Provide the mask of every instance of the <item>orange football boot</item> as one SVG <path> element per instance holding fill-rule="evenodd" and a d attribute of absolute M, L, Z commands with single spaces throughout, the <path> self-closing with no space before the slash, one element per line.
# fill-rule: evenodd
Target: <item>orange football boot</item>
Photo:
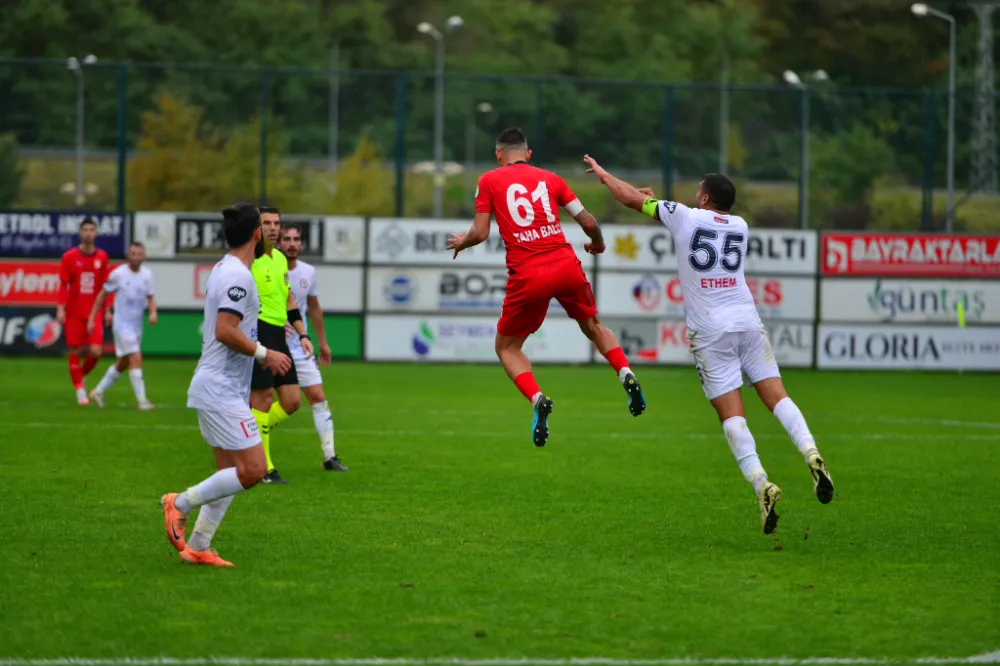
<path fill-rule="evenodd" d="M 181 560 L 188 564 L 213 566 L 222 567 L 234 567 L 234 564 L 222 559 L 214 549 L 199 551 L 186 547 L 180 554 Z"/>
<path fill-rule="evenodd" d="M 161 496 L 161 506 L 163 510 L 165 525 L 165 530 L 167 538 L 177 551 L 182 552 L 188 547 L 185 538 L 185 534 L 187 519 L 187 515 L 182 513 L 175 505 L 175 501 L 177 497 L 178 493 L 170 493 Z"/>

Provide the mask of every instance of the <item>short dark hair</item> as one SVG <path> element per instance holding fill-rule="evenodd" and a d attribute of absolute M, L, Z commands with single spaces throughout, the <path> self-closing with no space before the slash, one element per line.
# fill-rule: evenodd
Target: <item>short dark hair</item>
<path fill-rule="evenodd" d="M 300 238 L 302 237 L 302 230 L 300 225 L 293 223 L 283 224 L 279 236 L 279 240 L 283 237 L 286 232 L 294 230 L 299 234 Z"/>
<path fill-rule="evenodd" d="M 701 181 L 702 189 L 702 193 L 708 196 L 715 209 L 726 212 L 730 211 L 735 202 L 736 194 L 735 185 L 724 175 L 717 173 L 704 174 Z"/>
<path fill-rule="evenodd" d="M 130 246 L 131 247 L 138 247 L 142 249 L 144 249 L 144 244 L 138 241 L 131 241 Z"/>
<path fill-rule="evenodd" d="M 89 225 L 92 226 L 97 227 L 96 221 L 92 219 L 92 218 L 88 216 L 83 219 L 80 224 L 79 228 L 81 229 L 85 226 Z"/>
<path fill-rule="evenodd" d="M 258 209 L 261 214 L 265 214 L 266 213 L 279 215 L 280 219 L 280 211 L 275 207 L 265 205 L 263 206 L 259 206 Z"/>
<path fill-rule="evenodd" d="M 496 142 L 497 149 L 507 150 L 516 148 L 527 147 L 527 139 L 525 134 L 520 128 L 509 128 L 502 131 L 498 136 Z"/>
<path fill-rule="evenodd" d="M 243 246 L 251 240 L 254 232 L 260 225 L 260 213 L 256 205 L 249 203 L 237 203 L 222 210 L 223 217 L 222 228 L 224 237 L 229 248 L 235 248 Z"/>

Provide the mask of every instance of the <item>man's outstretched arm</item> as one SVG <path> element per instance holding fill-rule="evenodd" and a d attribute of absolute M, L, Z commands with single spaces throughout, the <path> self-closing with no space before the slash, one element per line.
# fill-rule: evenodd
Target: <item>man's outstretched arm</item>
<path fill-rule="evenodd" d="M 584 155 L 584 161 L 589 167 L 586 173 L 594 173 L 618 201 L 627 207 L 655 218 L 656 212 L 657 200 L 651 196 L 652 192 L 647 189 L 641 190 L 609 173 L 588 155 Z"/>

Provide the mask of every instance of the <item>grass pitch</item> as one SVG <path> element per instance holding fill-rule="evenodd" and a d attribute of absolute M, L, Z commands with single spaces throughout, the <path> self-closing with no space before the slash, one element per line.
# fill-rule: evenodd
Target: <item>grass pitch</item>
<path fill-rule="evenodd" d="M 996 375 L 785 372 L 786 384 L 812 427 L 838 487 L 833 503 L 824 507 L 815 500 L 806 466 L 777 421 L 748 393 L 748 419 L 766 470 L 785 492 L 776 539 L 762 535 L 752 490 L 744 482 L 692 369 L 637 368 L 650 408 L 634 419 L 610 368 L 536 367 L 541 387 L 556 400 L 549 446 L 537 450 L 530 441 L 530 409 L 498 367 L 337 364 L 323 370 L 335 418 L 337 450 L 351 471 L 326 474 L 308 408 L 283 425 L 272 436 L 275 463 L 291 486 L 261 486 L 237 497 L 213 543 L 235 570 L 184 567 L 163 536 L 158 500 L 163 492 L 181 490 L 212 473 L 212 455 L 198 434 L 194 412 L 183 407 L 194 361 L 150 360 L 145 369 L 148 392 L 160 411 L 137 413 L 127 378 L 110 391 L 106 409 L 76 407 L 64 361 L 3 358 L 0 421 L 0 522 L 4 565 L 0 571 L 0 659 L 165 657 L 318 658 L 344 657 L 481 658 L 876 658 L 967 657 L 1000 649 L 1000 422 Z M 87 382 L 92 387 L 110 362 L 105 359 Z"/>

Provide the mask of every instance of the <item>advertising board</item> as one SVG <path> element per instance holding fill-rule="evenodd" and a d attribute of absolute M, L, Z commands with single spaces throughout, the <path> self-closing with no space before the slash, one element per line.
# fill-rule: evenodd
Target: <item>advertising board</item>
<path fill-rule="evenodd" d="M 483 316 L 446 316 L 368 315 L 365 324 L 365 352 L 367 360 L 478 362 L 499 363 L 495 352 L 496 318 Z M 523 350 L 534 363 L 583 363 L 591 360 L 591 343 L 581 333 L 576 322 L 564 318 L 547 320 L 537 332 L 526 340 Z"/>
<path fill-rule="evenodd" d="M 603 228 L 608 250 L 598 258 L 600 269 L 650 271 L 677 271 L 676 250 L 672 236 L 665 226 L 656 223 L 648 225 L 607 225 Z M 818 240 L 816 232 L 807 230 L 772 230 L 751 228 L 745 266 L 746 274 L 785 275 L 815 275 L 817 269 L 816 256 Z"/>
<path fill-rule="evenodd" d="M 605 271 L 600 274 L 597 284 L 597 303 L 602 314 L 610 316 L 667 317 L 684 317 L 684 311 L 680 277 L 675 273 L 622 273 Z M 754 297 L 761 318 L 810 321 L 815 317 L 815 279 L 810 277 L 750 276 L 747 280 L 747 286 Z"/>
<path fill-rule="evenodd" d="M 164 308 L 187 309 L 200 309 L 204 306 L 205 286 L 215 263 L 211 261 L 200 263 L 172 261 L 149 261 L 145 264 L 153 272 L 155 284 L 155 296 L 159 305 Z M 358 266 L 344 266 L 316 265 L 319 299 L 324 311 L 357 312 L 362 309 L 362 268 Z"/>
<path fill-rule="evenodd" d="M 449 265 L 452 260 L 452 253 L 445 248 L 450 234 L 467 231 L 471 224 L 466 220 L 443 220 L 372 218 L 369 229 L 369 261 L 374 264 L 393 265 Z M 479 266 L 502 267 L 505 263 L 505 245 L 494 223 L 490 236 L 484 243 L 463 251 L 455 262 L 455 266 Z M 583 251 L 583 245 L 590 239 L 574 221 L 562 224 L 563 234 L 572 245 L 586 270 L 593 266 L 593 257 Z"/>
<path fill-rule="evenodd" d="M 367 308 L 373 312 L 478 312 L 500 314 L 506 292 L 507 272 L 502 268 L 419 268 L 382 266 L 369 268 L 367 283 Z M 557 301 L 553 300 L 549 310 L 550 315 L 565 314 Z"/>
<path fill-rule="evenodd" d="M 0 355 L 56 356 L 64 354 L 66 350 L 63 328 L 56 319 L 55 307 L 0 307 Z M 110 327 L 105 327 L 104 353 L 114 353 L 113 338 Z"/>
<path fill-rule="evenodd" d="M 96 223 L 98 230 L 96 245 L 107 253 L 110 258 L 123 258 L 129 243 L 130 220 L 128 215 L 100 213 L 51 211 L 0 211 L 0 256 L 15 256 L 45 258 L 58 258 L 66 251 L 79 244 L 79 228 L 82 221 L 89 217 Z"/>
<path fill-rule="evenodd" d="M 145 323 L 142 344 L 142 352 L 148 356 L 181 356 L 198 357 L 201 352 L 203 333 L 203 314 L 199 312 L 177 312 L 166 311 L 158 313 L 158 321 L 156 325 Z M 333 357 L 337 359 L 361 359 L 361 315 L 336 315 L 326 314 L 324 318 L 324 326 Z M 314 342 L 318 342 L 314 335 Z"/>
<path fill-rule="evenodd" d="M 687 328 L 683 320 L 671 319 L 656 320 L 633 318 L 626 319 L 610 318 L 603 322 L 616 333 L 626 354 L 632 363 L 693 364 Z M 812 363 L 813 326 L 809 324 L 787 323 L 775 321 L 765 321 L 778 365 L 788 367 L 810 367 Z"/>
<path fill-rule="evenodd" d="M 887 369 L 1000 370 L 1000 328 L 995 327 L 893 326 L 859 326 L 823 324 L 819 328 L 817 366 L 822 369 Z"/>
<path fill-rule="evenodd" d="M 966 322 L 1000 324 L 1000 280 L 946 280 L 850 279 L 826 278 L 821 283 L 821 319 L 826 322 L 941 323 L 957 322 L 957 310 L 960 303 Z"/>
<path fill-rule="evenodd" d="M 1000 236 L 947 235 L 943 234 L 900 234 L 863 232 L 865 233 L 825 233 L 822 237 L 823 256 L 822 271 L 825 275 L 846 275 L 896 277 L 971 277 L 1000 276 Z"/>

